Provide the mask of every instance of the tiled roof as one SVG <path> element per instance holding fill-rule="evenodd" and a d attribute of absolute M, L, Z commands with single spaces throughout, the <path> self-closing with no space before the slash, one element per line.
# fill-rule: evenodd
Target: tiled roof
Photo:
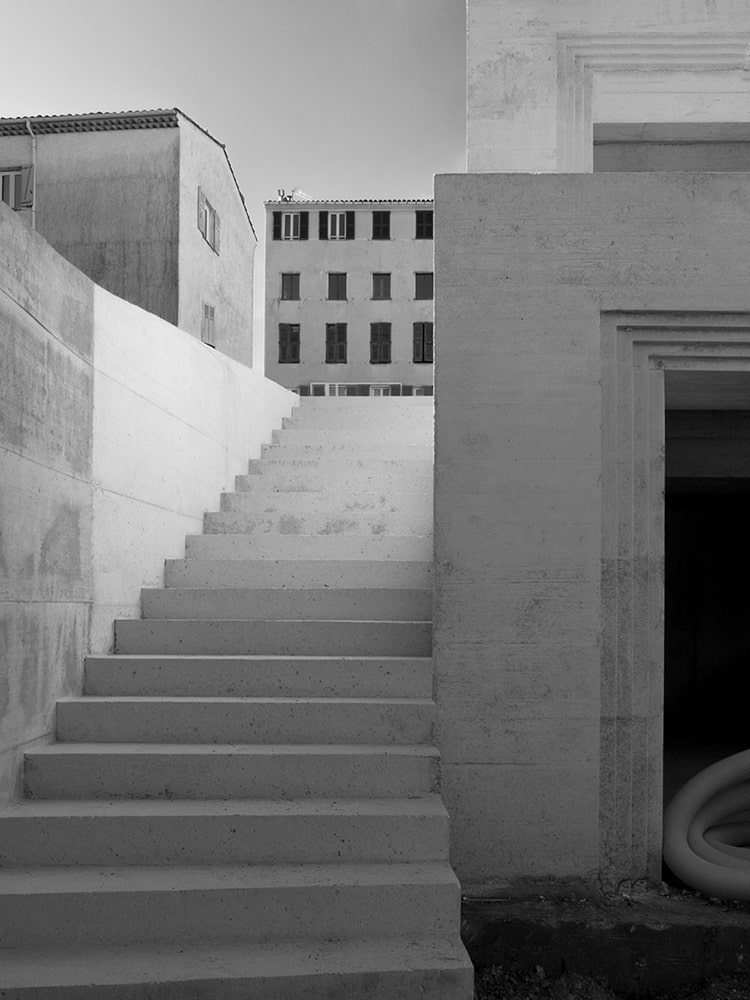
<path fill-rule="evenodd" d="M 296 207 L 307 205 L 313 206 L 338 204 L 347 205 L 396 204 L 433 204 L 433 199 L 419 198 L 383 198 L 381 199 L 319 199 L 282 201 L 278 199 L 266 201 L 265 206 L 277 206 L 292 205 Z"/>
<path fill-rule="evenodd" d="M 0 136 L 28 135 L 27 120 L 31 123 L 34 133 L 38 135 L 61 133 L 178 127 L 178 109 L 159 109 L 148 111 L 131 111 L 115 113 L 105 113 L 99 112 L 76 115 L 42 116 L 34 116 L 0 119 Z"/>

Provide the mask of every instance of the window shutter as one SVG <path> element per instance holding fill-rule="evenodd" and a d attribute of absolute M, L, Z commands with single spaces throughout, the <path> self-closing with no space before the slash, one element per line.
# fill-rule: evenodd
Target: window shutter
<path fill-rule="evenodd" d="M 328 211 L 319 211 L 319 240 L 328 240 Z"/>
<path fill-rule="evenodd" d="M 433 323 L 429 322 L 425 324 L 425 336 L 424 340 L 425 344 L 425 362 L 433 363 L 434 347 L 434 340 Z"/>
<path fill-rule="evenodd" d="M 214 216 L 214 238 L 213 247 L 217 254 L 220 252 L 220 218 L 217 212 Z"/>
<path fill-rule="evenodd" d="M 308 240 L 309 236 L 309 212 L 300 212 L 300 234 L 299 236 L 300 240 Z"/>
<path fill-rule="evenodd" d="M 281 211 L 273 211 L 273 232 L 272 236 L 273 240 L 281 240 L 282 215 Z"/>
<path fill-rule="evenodd" d="M 352 240 L 355 238 L 355 211 L 346 211 L 346 240 Z"/>
<path fill-rule="evenodd" d="M 422 324 L 416 321 L 413 325 L 413 362 L 418 363 L 422 361 Z"/>
<path fill-rule="evenodd" d="M 198 216 L 197 221 L 199 230 L 205 238 L 207 234 L 207 222 L 206 199 L 202 189 L 198 186 L 198 203 L 197 210 Z"/>
<path fill-rule="evenodd" d="M 386 330 L 383 335 L 383 341 L 381 351 L 381 356 L 384 363 L 391 364 L 391 339 L 390 324 L 388 324 Z"/>
<path fill-rule="evenodd" d="M 34 169 L 32 165 L 21 169 L 21 181 L 20 202 L 17 203 L 17 207 L 24 208 L 29 208 L 33 206 L 34 202 Z"/>
<path fill-rule="evenodd" d="M 291 361 L 298 363 L 300 360 L 300 330 L 298 325 L 294 324 L 290 328 L 290 349 Z"/>

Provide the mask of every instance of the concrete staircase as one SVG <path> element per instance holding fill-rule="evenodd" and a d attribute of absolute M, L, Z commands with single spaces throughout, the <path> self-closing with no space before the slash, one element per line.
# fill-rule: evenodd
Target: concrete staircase
<path fill-rule="evenodd" d="M 115 654 L 87 659 L 84 697 L 58 703 L 56 743 L 25 755 L 25 799 L 0 813 L 0 995 L 4 1000 L 303 1000 L 470 1000 L 473 972 L 459 938 L 459 885 L 449 865 L 447 815 L 438 794 L 439 756 L 430 744 L 433 720 L 431 652 L 432 400 L 417 399 L 307 399 L 214 513 L 206 515 L 204 535 L 187 538 L 186 559 L 166 563 L 166 589 L 142 591 L 142 620 L 115 623 Z"/>

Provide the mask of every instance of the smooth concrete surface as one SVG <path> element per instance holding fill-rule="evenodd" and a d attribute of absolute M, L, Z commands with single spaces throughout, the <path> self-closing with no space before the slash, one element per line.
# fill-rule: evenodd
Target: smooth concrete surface
<path fill-rule="evenodd" d="M 95 286 L 4 206 L 0 204 L 0 303 L 3 347 L 0 461 L 1 501 L 0 599 L 2 603 L 3 675 L 0 679 L 0 799 L 15 793 L 19 747 L 50 736 L 55 698 L 81 691 L 83 658 L 89 651 L 111 648 L 113 615 L 136 615 L 140 586 L 160 583 L 164 556 L 183 554 L 185 532 L 200 530 L 204 511 L 216 505 L 217 495 L 291 411 L 293 396 L 163 321 Z"/>
<path fill-rule="evenodd" d="M 193 1000 L 237 1000 L 238 996 L 252 995 L 253 1000 L 309 1000 L 316 989 L 329 1000 L 412 1000 L 417 995 L 423 1000 L 471 1000 L 473 990 L 467 978 L 465 951 L 453 939 L 423 939 L 374 941 L 370 939 L 341 942 L 285 942 L 274 945 L 192 943 L 190 948 L 141 945 L 92 949 L 74 948 L 47 952 L 19 951 L 4 957 L 7 1000 L 29 1000 L 29 991 L 53 987 L 58 1000 L 130 1000 L 136 991 L 148 990 L 149 1000 L 183 1000 L 187 992 Z M 211 969 L 220 971 L 220 980 L 206 971 Z"/>
<path fill-rule="evenodd" d="M 436 372 L 436 562 L 434 650 L 443 787 L 453 824 L 451 856 L 466 893 L 483 895 L 540 877 L 612 881 L 660 878 L 663 545 L 664 371 L 745 369 L 749 293 L 744 262 L 750 203 L 750 178 L 745 174 L 478 175 L 437 177 L 436 310 L 441 327 L 464 330 L 461 339 L 442 341 Z"/>
<path fill-rule="evenodd" d="M 745 69 L 747 38 L 750 33 L 750 10 L 744 0 L 669 0 L 656 4 L 648 0 L 596 0 L 570 0 L 553 4 L 545 0 L 468 0 L 467 117 L 468 170 L 473 171 L 588 171 L 592 169 L 594 123 L 746 122 L 750 86 Z"/>
<path fill-rule="evenodd" d="M 364 589 L 385 587 L 410 589 L 430 587 L 432 579 L 432 563 L 425 560 L 411 561 L 391 559 L 369 560 L 285 560 L 281 562 L 260 562 L 236 559 L 192 559 L 188 560 L 167 560 L 165 570 L 165 579 L 167 587 L 260 588 L 278 587 L 283 588 L 360 587 Z"/>

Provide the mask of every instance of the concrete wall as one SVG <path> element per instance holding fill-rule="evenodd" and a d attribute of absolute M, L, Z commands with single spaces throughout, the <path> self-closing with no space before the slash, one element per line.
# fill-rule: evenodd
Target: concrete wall
<path fill-rule="evenodd" d="M 55 699 L 79 691 L 84 654 L 110 648 L 113 616 L 137 616 L 140 586 L 161 584 L 164 558 L 183 556 L 185 533 L 201 532 L 203 511 L 218 508 L 220 490 L 230 487 L 294 403 L 296 397 L 172 326 L 95 286 L 4 206 L 0 205 L 0 680 L 0 798 L 13 793 L 19 750 L 50 735 Z"/>
<path fill-rule="evenodd" d="M 468 169 L 474 171 L 562 171 L 591 169 L 591 129 L 594 122 L 746 121 L 750 81 L 743 70 L 750 29 L 750 9 L 744 0 L 644 0 L 564 0 L 468 0 Z"/>
<path fill-rule="evenodd" d="M 750 177 L 746 174 L 469 175 L 436 177 L 436 322 L 441 330 L 462 330 L 461 338 L 442 338 L 436 364 L 436 604 L 434 637 L 442 789 L 452 816 L 452 859 L 466 892 L 483 895 L 539 878 L 652 878 L 659 868 L 661 667 L 660 659 L 659 505 L 652 500 L 663 494 L 663 400 L 651 417 L 638 410 L 626 331 L 606 339 L 604 318 L 616 310 L 656 313 L 656 321 L 671 329 L 687 323 L 694 310 L 701 344 L 706 338 L 703 310 L 750 310 L 745 251 L 750 220 Z M 641 518 L 634 528 L 629 520 L 634 498 L 626 491 L 650 482 Z M 644 364 L 642 379 L 664 386 L 658 360 Z M 646 436 L 650 450 L 633 466 L 636 444 Z M 613 602 L 633 615 L 612 615 Z M 664 309 L 679 317 L 658 319 Z"/>
<path fill-rule="evenodd" d="M 224 149 L 190 121 L 180 117 L 179 234 L 179 317 L 176 325 L 200 338 L 203 302 L 215 307 L 216 349 L 249 366 L 252 363 L 253 288 L 253 269 L 256 240 L 227 161 Z M 217 254 L 200 233 L 197 223 L 197 196 L 199 185 L 220 218 L 220 246 Z"/>
<path fill-rule="evenodd" d="M 413 364 L 413 323 L 433 321 L 433 300 L 415 300 L 415 272 L 433 272 L 433 240 L 415 239 L 415 209 L 432 209 L 432 204 L 414 203 L 401 206 L 388 203 L 360 206 L 319 203 L 311 204 L 269 204 L 266 231 L 266 330 L 265 369 L 267 376 L 290 388 L 313 382 L 379 382 L 421 386 L 433 384 L 433 364 Z M 355 240 L 318 240 L 318 214 L 320 210 L 340 211 L 355 208 Z M 310 211 L 309 240 L 273 240 L 272 211 Z M 392 323 L 392 364 L 370 364 L 370 325 L 373 321 Z M 301 360 L 299 364 L 278 364 L 278 323 L 300 323 Z M 325 364 L 326 323 L 347 322 L 347 364 Z M 372 240 L 372 211 L 382 208 L 391 212 L 391 240 Z M 328 301 L 328 272 L 347 273 L 347 301 Z M 372 301 L 372 272 L 391 273 L 391 301 Z M 300 301 L 281 301 L 281 273 L 300 273 Z"/>
<path fill-rule="evenodd" d="M 44 135 L 37 137 L 37 166 L 36 177 L 37 229 L 54 248 L 82 272 L 104 288 L 174 324 L 178 317 L 178 183 L 179 129 L 163 128 Z M 14 166 L 31 164 L 31 137 L 5 137 L 0 143 L 0 165 Z"/>

